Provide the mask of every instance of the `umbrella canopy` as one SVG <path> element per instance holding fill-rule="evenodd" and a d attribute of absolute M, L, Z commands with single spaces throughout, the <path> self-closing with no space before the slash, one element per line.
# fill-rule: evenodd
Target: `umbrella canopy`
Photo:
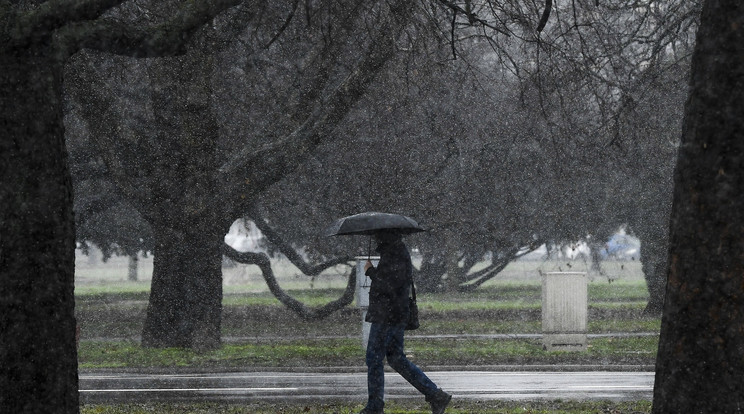
<path fill-rule="evenodd" d="M 397 214 L 374 212 L 367 212 L 341 218 L 337 220 L 324 231 L 325 236 L 348 235 L 371 235 L 384 230 L 394 230 L 402 234 L 408 234 L 425 231 L 417 222 L 409 217 Z"/>

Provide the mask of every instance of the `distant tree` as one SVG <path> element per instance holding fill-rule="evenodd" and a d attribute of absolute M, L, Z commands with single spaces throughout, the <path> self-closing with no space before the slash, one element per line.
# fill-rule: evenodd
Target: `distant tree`
<path fill-rule="evenodd" d="M 647 315 L 660 316 L 663 304 L 667 269 L 669 222 L 673 184 L 673 171 L 679 139 L 684 104 L 688 91 L 686 86 L 689 75 L 689 58 L 685 57 L 677 65 L 650 69 L 647 76 L 642 77 L 637 88 L 645 92 L 635 98 L 631 108 L 627 108 L 621 116 L 619 149 L 626 155 L 622 158 L 627 161 L 618 165 L 623 171 L 622 176 L 626 183 L 622 192 L 616 195 L 614 207 L 621 211 L 620 218 L 630 232 L 641 240 L 640 256 L 644 275 L 649 293 L 649 301 L 645 310 Z"/>
<path fill-rule="evenodd" d="M 66 133 L 66 140 L 74 191 L 74 209 L 76 236 L 76 241 L 79 249 L 86 253 L 94 246 L 101 250 L 104 261 L 114 255 L 130 257 L 130 266 L 129 280 L 137 280 L 136 264 L 138 256 L 152 251 L 154 246 L 151 228 L 138 212 L 128 204 L 112 181 L 104 162 L 87 134 L 79 133 Z M 65 112 L 65 122 L 67 131 L 78 131 L 82 129 L 78 125 L 81 121 L 70 111 Z"/>
<path fill-rule="evenodd" d="M 686 104 L 682 139 L 674 177 L 674 195 L 671 220 L 668 279 L 656 369 L 653 405 L 653 413 L 740 413 L 744 404 L 744 317 L 744 132 L 744 60 L 744 4 L 736 0 L 707 0 L 704 5 L 692 65 L 690 96 Z"/>
<path fill-rule="evenodd" d="M 530 80 L 540 93 L 536 100 L 547 123 L 549 134 L 559 161 L 565 164 L 564 171 L 578 168 L 570 158 L 578 160 L 584 177 L 576 190 L 593 195 L 588 199 L 579 197 L 571 211 L 582 209 L 599 212 L 606 222 L 589 221 L 591 228 L 627 225 L 629 230 L 641 239 L 641 258 L 650 296 L 647 312 L 658 315 L 663 298 L 667 242 L 667 226 L 671 202 L 671 174 L 678 138 L 674 135 L 681 124 L 680 102 L 684 99 L 689 63 L 700 6 L 699 2 L 674 1 L 643 4 L 633 1 L 620 1 L 609 7 L 601 3 L 585 2 L 555 3 L 553 12 L 536 42 L 538 52 L 531 55 L 537 65 Z M 586 221 L 587 213 L 574 216 L 579 221 Z"/>
<path fill-rule="evenodd" d="M 0 287 L 0 413 L 74 413 L 79 411 L 73 289 L 75 237 L 73 218 L 72 184 L 64 142 L 62 103 L 63 68 L 68 58 L 82 48 L 88 47 L 141 57 L 179 53 L 194 31 L 224 9 L 234 5 L 236 1 L 188 1 L 163 25 L 151 27 L 125 27 L 101 17 L 108 11 L 126 1 L 71 1 L 0 1 L 0 122 L 1 126 L 0 150 Z"/>
<path fill-rule="evenodd" d="M 668 17 L 653 13 L 633 21 L 630 1 L 617 10 L 598 9 L 598 13 L 587 13 L 592 5 L 577 6 L 578 17 L 564 11 L 557 23 L 550 22 L 539 40 L 532 38 L 531 14 L 517 10 L 509 30 L 513 37 L 528 36 L 516 43 L 505 37 L 477 42 L 477 36 L 451 43 L 447 37 L 439 43 L 419 40 L 380 83 L 374 86 L 360 108 L 338 130 L 352 139 L 322 147 L 310 161 L 270 190 L 263 206 L 265 219 L 286 224 L 281 230 L 319 253 L 346 243 L 366 253 L 367 245 L 363 238 L 325 241 L 318 237 L 319 229 L 336 215 L 379 209 L 408 213 L 428 225 L 430 232 L 409 239 L 423 256 L 418 281 L 424 289 L 473 288 L 486 281 L 521 254 L 545 242 L 565 243 L 587 238 L 602 243 L 621 226 L 627 224 L 644 239 L 644 267 L 662 256 L 671 185 L 671 173 L 681 115 L 678 105 L 686 90 L 679 80 L 686 79 L 686 36 L 689 25 L 695 25 L 694 14 Z M 587 60 L 606 61 L 620 56 L 622 64 L 605 70 L 598 81 L 596 72 L 586 68 Z M 656 34 L 654 48 L 676 50 L 665 54 L 643 45 L 649 37 L 633 37 L 629 26 Z M 584 27 L 608 39 L 618 35 L 622 41 L 608 49 L 596 45 L 595 34 L 582 32 Z M 484 271 L 474 272 L 472 266 L 490 255 L 492 262 Z M 633 69 L 642 58 L 653 62 L 644 72 Z M 461 29 L 466 32 L 465 15 L 457 13 Z M 674 30 L 656 30 L 669 24 Z M 615 97 L 625 95 L 624 105 Z M 663 294 L 654 294 L 656 304 Z"/>
<path fill-rule="evenodd" d="M 450 2 L 436 2 L 446 7 L 433 9 L 434 33 L 414 32 L 405 53 L 386 77 L 371 88 L 372 92 L 337 130 L 349 140 L 320 148 L 308 162 L 269 190 L 270 195 L 262 205 L 264 219 L 286 225 L 280 230 L 299 245 L 313 245 L 319 255 L 344 243 L 366 252 L 366 243 L 363 239 L 319 240 L 318 230 L 335 216 L 373 209 L 404 211 L 430 224 L 430 232 L 410 239 L 422 255 L 422 267 L 417 279 L 424 289 L 471 289 L 488 280 L 520 254 L 545 242 L 560 244 L 586 239 L 593 244 L 602 243 L 622 225 L 642 238 L 642 261 L 650 293 L 649 312 L 657 312 L 663 299 L 663 272 L 665 268 L 666 230 L 671 198 L 671 174 L 681 116 L 680 108 L 698 10 L 696 2 L 677 1 L 642 5 L 630 0 L 609 6 L 586 1 L 554 3 L 550 20 L 539 21 L 542 10 L 527 3 L 491 1 L 462 7 Z M 471 269 L 486 256 L 493 262 L 480 272 Z M 543 22 L 541 33 L 534 31 Z"/>
<path fill-rule="evenodd" d="M 129 265 L 127 279 L 133 281 L 138 280 L 138 266 L 140 253 L 146 255 L 153 250 L 154 244 L 151 228 L 138 212 L 129 205 L 120 195 L 116 187 L 105 175 L 105 168 L 98 164 L 100 158 L 83 150 L 73 140 L 67 139 L 67 146 L 70 157 L 74 195 L 74 211 L 77 247 L 86 254 L 90 254 L 90 248 L 98 248 L 102 253 L 104 262 L 114 255 L 128 257 Z"/>

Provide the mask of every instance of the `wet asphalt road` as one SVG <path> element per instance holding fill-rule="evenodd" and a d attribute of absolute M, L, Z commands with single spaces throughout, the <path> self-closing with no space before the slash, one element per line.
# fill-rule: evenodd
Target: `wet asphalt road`
<path fill-rule="evenodd" d="M 317 401 L 366 401 L 366 373 L 297 373 L 275 372 L 246 372 L 242 373 L 159 374 L 135 374 L 129 373 L 103 374 L 85 373 L 80 375 L 80 397 L 82 403 L 167 401 L 208 401 L 239 402 L 276 400 Z M 473 371 L 436 371 L 427 373 L 432 380 L 456 398 L 480 400 L 536 400 L 541 399 L 582 400 L 610 400 L 615 401 L 651 399 L 654 379 L 654 372 L 495 372 Z M 421 397 L 416 390 L 395 373 L 386 373 L 386 398 L 391 400 Z"/>

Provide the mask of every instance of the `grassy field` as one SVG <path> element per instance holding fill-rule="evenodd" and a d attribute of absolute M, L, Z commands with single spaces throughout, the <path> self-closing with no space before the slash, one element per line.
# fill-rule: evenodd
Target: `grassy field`
<path fill-rule="evenodd" d="M 304 321 L 281 305 L 266 289 L 260 275 L 247 273 L 249 268 L 228 267 L 224 271 L 242 273 L 226 277 L 222 329 L 226 342 L 222 349 L 203 353 L 177 349 L 161 350 L 143 349 L 138 346 L 149 293 L 149 280 L 126 282 L 126 269 L 117 269 L 115 261 L 104 264 L 79 263 L 81 276 L 76 287 L 76 311 L 81 330 L 79 362 L 82 369 L 129 367 L 208 367 L 212 368 L 357 366 L 364 365 L 361 350 L 361 311 L 353 305 L 319 321 Z M 541 334 L 541 272 L 559 270 L 567 263 L 545 262 L 516 262 L 496 278 L 475 292 L 451 294 L 423 294 L 419 296 L 422 328 L 408 334 L 406 346 L 411 357 L 423 366 L 453 365 L 464 366 L 539 364 L 560 364 L 653 365 L 658 340 L 657 336 L 606 338 L 592 338 L 586 353 L 544 352 L 539 338 L 520 338 L 517 334 Z M 590 275 L 588 330 L 590 334 L 625 333 L 653 333 L 659 331 L 660 320 L 641 315 L 648 296 L 637 262 L 605 264 L 605 275 Z M 320 306 L 340 296 L 347 277 L 337 268 L 315 279 L 312 285 L 285 261 L 274 263 L 280 283 L 295 297 L 309 306 Z M 467 335 L 463 338 L 431 338 L 426 335 Z M 476 335 L 507 335 L 507 337 L 485 338 Z M 573 270 L 582 264 L 574 263 Z"/>
<path fill-rule="evenodd" d="M 136 341 L 81 341 L 79 348 L 79 364 L 81 369 L 120 368 L 177 368 L 248 369 L 261 367 L 298 369 L 323 367 L 358 368 L 364 365 L 364 356 L 359 338 L 323 338 L 319 339 L 291 339 L 247 340 L 241 343 L 227 343 L 217 350 L 202 352 L 176 348 L 157 350 L 142 348 Z M 550 352 L 543 350 L 540 339 L 482 339 L 478 338 L 458 339 L 451 338 L 437 339 L 407 338 L 406 348 L 409 358 L 422 367 L 449 366 L 481 368 L 493 365 L 516 365 L 520 366 L 554 364 L 561 365 L 603 365 L 609 369 L 613 365 L 649 365 L 653 363 L 658 342 L 657 337 L 617 338 L 600 338 L 591 340 L 587 352 Z"/>

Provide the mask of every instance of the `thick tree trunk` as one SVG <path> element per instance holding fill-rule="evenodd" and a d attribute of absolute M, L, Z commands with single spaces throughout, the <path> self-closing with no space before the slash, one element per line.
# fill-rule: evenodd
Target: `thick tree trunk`
<path fill-rule="evenodd" d="M 424 253 L 422 263 L 419 271 L 415 276 L 417 290 L 423 293 L 438 292 L 441 288 L 442 279 L 446 271 L 446 265 L 443 259 L 443 255 L 439 255 L 431 253 Z"/>
<path fill-rule="evenodd" d="M 212 72 L 212 60 L 195 51 L 183 57 L 166 59 L 152 66 L 151 71 L 154 80 L 152 95 L 156 121 L 162 130 L 150 148 L 149 165 L 158 171 L 160 179 L 151 184 L 153 199 L 148 207 L 148 219 L 154 230 L 156 242 L 151 293 L 142 340 L 143 346 L 158 347 L 185 347 L 197 349 L 212 349 L 220 346 L 222 283 L 222 246 L 229 224 L 224 223 L 220 189 L 215 177 L 216 159 L 217 126 L 210 108 L 211 90 L 209 82 Z"/>
<path fill-rule="evenodd" d="M 649 300 L 643 313 L 648 316 L 657 317 L 661 316 L 663 311 L 664 300 L 666 284 L 666 275 L 668 270 L 668 266 L 666 260 L 660 261 L 659 258 L 656 260 L 644 260 L 642 267 L 649 295 Z"/>
<path fill-rule="evenodd" d="M 221 271 L 222 255 L 221 251 L 224 235 L 215 228 L 213 221 L 202 220 L 199 225 L 195 225 L 195 220 L 184 220 L 178 229 L 161 224 L 154 226 L 156 245 L 151 292 L 142 339 L 142 345 L 148 347 L 180 347 L 204 350 L 218 348 L 221 343 L 221 324 L 222 276 Z"/>
<path fill-rule="evenodd" d="M 675 188 L 670 239 L 670 265 L 656 372 L 653 413 L 739 413 L 744 409 L 744 261 L 744 135 L 744 4 L 739 0 L 707 0 L 704 6 L 692 67 L 691 94 L 686 109 L 682 141 L 675 176 Z"/>
<path fill-rule="evenodd" d="M 54 56 L 51 52 L 35 51 L 27 56 L 0 55 L 0 413 L 78 413 L 78 387 L 74 308 L 74 260 L 75 236 L 72 209 L 72 187 L 65 148 L 60 97 L 61 71 L 58 63 L 38 56 Z"/>
<path fill-rule="evenodd" d="M 646 227 L 639 230 L 637 233 L 641 241 L 641 256 L 642 268 L 649 295 L 649 301 L 644 311 L 646 315 L 658 317 L 662 315 L 666 284 L 666 277 L 668 269 L 668 235 L 656 230 L 662 230 L 658 227 L 652 229 Z"/>

